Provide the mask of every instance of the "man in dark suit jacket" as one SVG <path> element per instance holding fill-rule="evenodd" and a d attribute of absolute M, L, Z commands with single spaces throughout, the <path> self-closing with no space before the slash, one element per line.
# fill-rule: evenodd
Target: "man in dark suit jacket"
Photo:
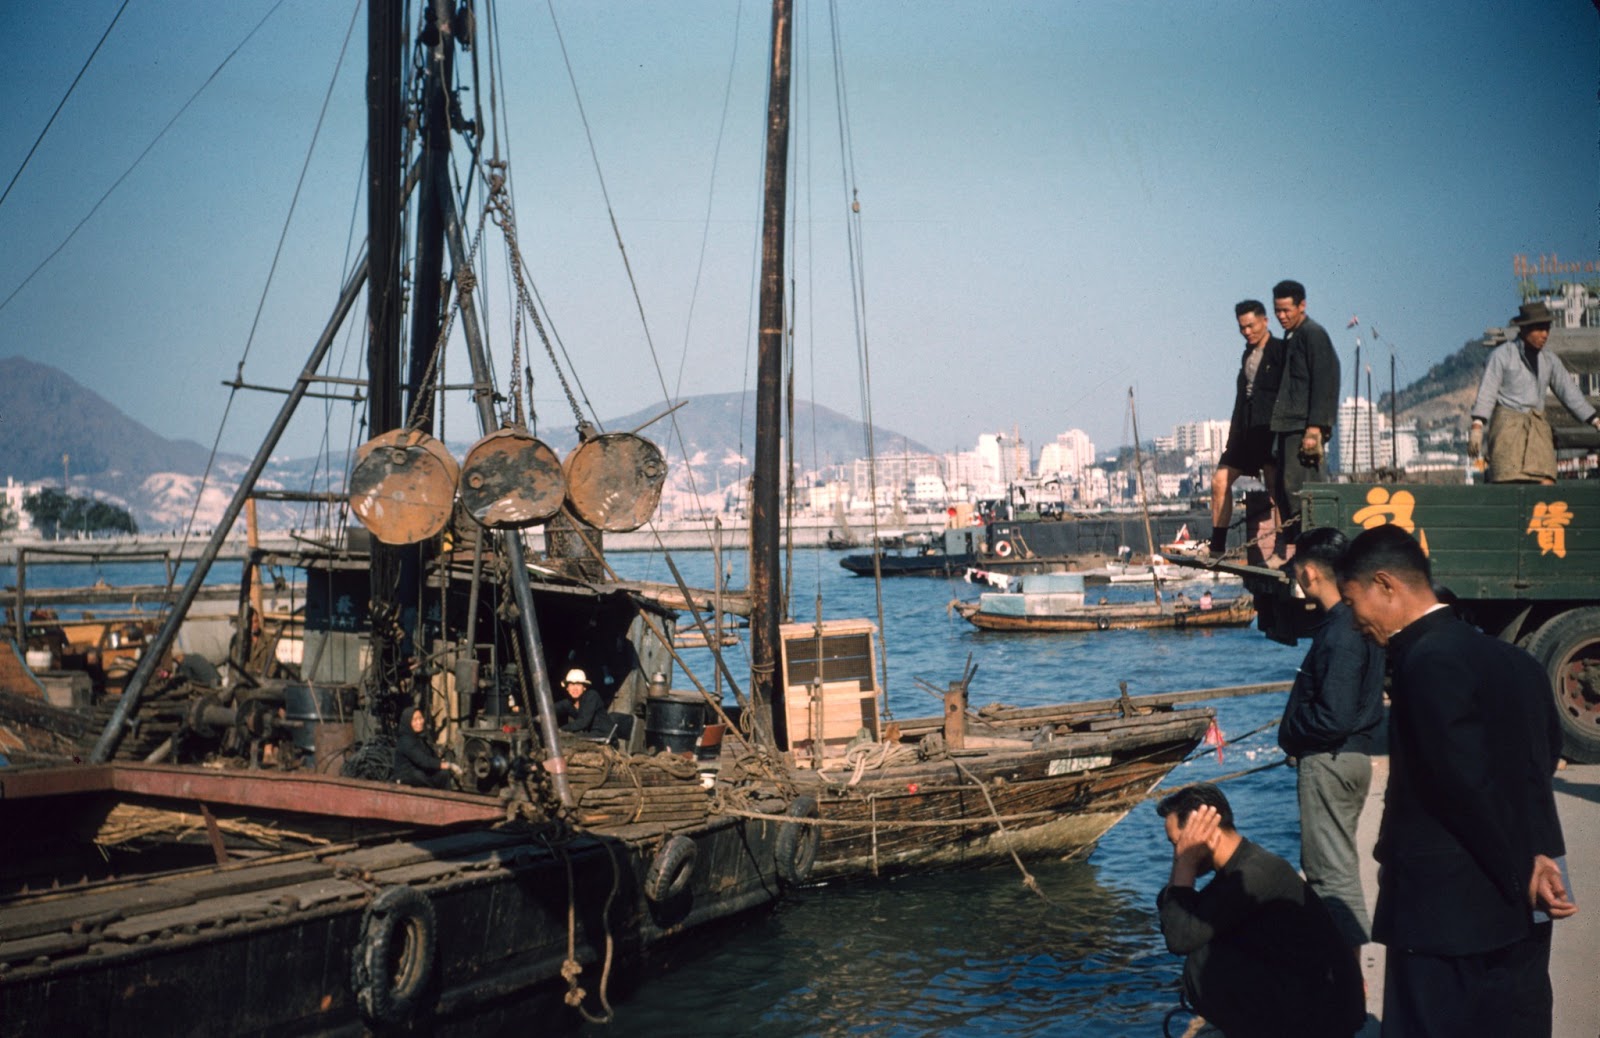
<path fill-rule="evenodd" d="M 1306 314 L 1306 289 L 1299 281 L 1283 280 L 1273 287 L 1274 313 L 1284 331 L 1283 369 L 1270 423 L 1275 439 L 1276 484 L 1274 494 L 1283 527 L 1281 543 L 1291 543 L 1298 530 L 1299 494 L 1304 484 L 1326 479 L 1325 453 L 1337 416 L 1340 375 L 1339 360 L 1326 330 Z"/>
<path fill-rule="evenodd" d="M 1433 591 L 1429 562 L 1418 543 L 1401 528 L 1387 524 L 1357 536 L 1339 563 L 1339 588 L 1361 631 L 1387 649 L 1391 674 L 1390 775 L 1376 853 L 1381 867 L 1373 937 L 1387 946 L 1383 1035 L 1550 1035 L 1549 926 L 1535 926 L 1534 908 L 1558 919 L 1575 913 L 1554 859 L 1564 853 L 1551 784 L 1560 737 L 1544 670 L 1521 650 L 1488 636 L 1456 617 Z"/>

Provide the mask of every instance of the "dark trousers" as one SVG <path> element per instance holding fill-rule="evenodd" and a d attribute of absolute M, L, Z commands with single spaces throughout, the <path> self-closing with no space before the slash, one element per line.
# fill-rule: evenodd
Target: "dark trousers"
<path fill-rule="evenodd" d="M 1299 450 L 1304 430 L 1276 433 L 1274 455 L 1277 466 L 1273 493 L 1278 505 L 1281 523 L 1280 542 L 1291 543 L 1300 531 L 1298 522 L 1289 522 L 1298 517 L 1300 509 L 1299 494 L 1305 483 L 1325 481 L 1323 470 L 1329 465 L 1326 455 L 1321 466 L 1304 466 L 1299 459 Z"/>
<path fill-rule="evenodd" d="M 1387 950 L 1382 1028 L 1383 1038 L 1441 1038 L 1468 1035 L 1494 1035 L 1509 1038 L 1548 1038 L 1552 1033 L 1552 994 L 1548 971 L 1552 923 L 1535 925 L 1532 935 L 1515 944 L 1483 954 L 1463 956 L 1437 956 L 1391 949 Z"/>

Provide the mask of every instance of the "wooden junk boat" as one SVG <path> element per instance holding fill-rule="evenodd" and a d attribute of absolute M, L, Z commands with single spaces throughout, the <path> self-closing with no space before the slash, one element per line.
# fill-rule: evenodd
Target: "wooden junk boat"
<path fill-rule="evenodd" d="M 84 763 L 0 768 L 0 1027 L 8 1036 L 134 1033 L 152 1027 L 171 1034 L 471 1032 L 525 1025 L 542 1006 L 604 1020 L 611 973 L 658 942 L 775 900 L 784 884 L 804 880 L 816 831 L 799 824 L 808 804 L 730 766 L 711 776 L 680 755 L 651 753 L 644 730 L 617 745 L 560 733 L 550 674 L 574 664 L 605 678 L 616 713 L 637 711 L 673 657 L 667 610 L 637 591 L 597 581 L 602 531 L 638 527 L 658 503 L 665 461 L 648 441 L 581 430 L 583 442 L 563 462 L 522 428 L 521 396 L 502 414 L 477 319 L 471 262 L 449 177 L 451 132 L 474 134 L 455 97 L 454 48 L 472 26 L 452 23 L 455 5 L 422 4 L 414 89 L 403 85 L 407 46 L 400 5 L 371 3 L 369 14 L 369 238 L 331 317 L 183 589 L 148 642 L 93 747 L 82 747 L 82 710 L 37 699 L 24 706 L 30 730 Z M 204 689 L 165 678 L 176 633 L 301 399 L 347 380 L 322 373 L 332 342 L 366 287 L 369 355 L 366 428 L 383 432 L 358 451 L 348 498 L 371 538 L 338 530 L 284 562 L 302 570 L 305 601 L 284 623 L 246 596 L 225 687 Z M 441 352 L 453 326 L 463 331 L 483 438 L 460 470 L 430 433 Z M 411 788 L 388 781 L 397 719 L 413 703 L 443 732 L 437 746 L 461 768 L 463 791 Z M 400 372 L 401 220 L 408 205 L 418 231 L 410 296 L 413 362 L 403 410 Z M 503 170 L 483 168 L 499 226 L 512 226 Z M 545 552 L 527 558 L 521 528 L 543 523 Z M 275 648 L 298 638 L 297 666 L 285 669 Z M 718 812 L 719 801 L 734 794 L 752 817 Z M 421 155 L 403 155 L 402 130 L 411 126 Z M 752 759 L 771 758 L 758 739 Z"/>
<path fill-rule="evenodd" d="M 951 602 L 952 611 L 980 629 L 996 631 L 1085 632 L 1137 629 L 1180 629 L 1248 626 L 1255 618 L 1254 602 L 1249 594 L 1217 599 L 1208 609 L 1192 601 L 1151 601 L 1087 603 L 1081 574 L 1048 574 L 1024 577 L 1020 592 L 985 592 L 975 601 Z"/>
<path fill-rule="evenodd" d="M 971 669 L 944 694 L 943 716 L 899 723 L 885 720 L 886 691 L 880 687 L 876 626 L 864 620 L 817 620 L 788 624 L 781 569 L 780 453 L 785 315 L 783 247 L 788 139 L 787 13 L 775 17 L 776 39 L 769 99 L 757 372 L 756 433 L 751 497 L 750 616 L 751 693 L 744 716 L 753 721 L 734 736 L 770 733 L 787 765 L 774 793 L 798 792 L 799 811 L 818 810 L 821 837 L 810 874 L 815 878 L 869 876 L 885 871 L 1081 853 L 1195 748 L 1215 715 L 1208 709 L 1174 710 L 1172 702 L 1125 702 L 1110 711 L 1101 704 L 967 718 Z M 792 835 L 778 853 L 787 860 Z"/>

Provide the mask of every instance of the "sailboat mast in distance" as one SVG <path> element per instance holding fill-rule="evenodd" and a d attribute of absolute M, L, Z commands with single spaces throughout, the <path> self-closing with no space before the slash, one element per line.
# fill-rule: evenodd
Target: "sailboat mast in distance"
<path fill-rule="evenodd" d="M 791 0 L 774 0 L 772 23 L 772 62 L 769 83 L 759 318 L 755 453 L 751 515 L 751 557 L 750 562 L 752 693 L 758 736 L 775 738 L 783 745 L 783 713 L 777 700 L 775 676 L 780 618 L 773 596 L 780 569 L 779 500 L 782 341 L 784 306 L 783 285 L 789 115 Z"/>

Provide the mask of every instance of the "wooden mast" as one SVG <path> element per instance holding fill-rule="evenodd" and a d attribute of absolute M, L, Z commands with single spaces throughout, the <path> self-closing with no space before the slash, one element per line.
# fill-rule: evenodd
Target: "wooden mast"
<path fill-rule="evenodd" d="M 751 557 L 750 564 L 752 689 L 757 737 L 785 745 L 785 721 L 776 690 L 782 684 L 776 680 L 781 609 L 778 603 L 780 563 L 779 502 L 781 394 L 784 303 L 783 282 L 789 124 L 789 97 L 792 0 L 773 0 L 760 285 L 755 457 L 751 501 Z"/>
<path fill-rule="evenodd" d="M 1158 609 L 1162 604 L 1161 585 L 1159 575 L 1156 571 L 1156 547 L 1150 521 L 1149 510 L 1142 469 L 1142 451 L 1138 431 L 1134 392 L 1130 385 L 1129 394 L 1130 414 L 1134 437 L 1136 486 L 1147 540 L 1147 554 L 1151 571 L 1155 599 Z"/>

